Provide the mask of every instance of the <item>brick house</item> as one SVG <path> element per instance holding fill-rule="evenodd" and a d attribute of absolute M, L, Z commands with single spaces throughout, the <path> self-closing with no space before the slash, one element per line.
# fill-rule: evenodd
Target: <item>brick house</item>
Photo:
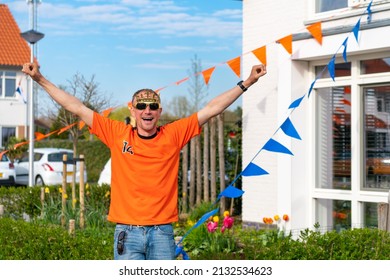
<path fill-rule="evenodd" d="M 21 32 L 7 5 L 0 3 L 0 148 L 3 148 L 10 136 L 15 136 L 19 138 L 27 138 L 26 132 L 29 130 L 26 127 L 28 123 L 27 104 L 16 90 L 19 84 L 23 93 L 27 96 L 27 80 L 21 70 L 23 63 L 30 61 L 31 52 L 27 42 L 20 36 Z"/>

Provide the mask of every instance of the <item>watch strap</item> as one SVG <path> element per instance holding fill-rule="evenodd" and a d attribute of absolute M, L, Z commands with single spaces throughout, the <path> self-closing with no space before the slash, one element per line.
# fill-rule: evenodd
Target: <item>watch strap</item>
<path fill-rule="evenodd" d="M 243 92 L 247 91 L 248 87 L 247 89 L 243 84 L 243 81 L 242 80 L 238 82 L 237 85 L 241 88 Z"/>

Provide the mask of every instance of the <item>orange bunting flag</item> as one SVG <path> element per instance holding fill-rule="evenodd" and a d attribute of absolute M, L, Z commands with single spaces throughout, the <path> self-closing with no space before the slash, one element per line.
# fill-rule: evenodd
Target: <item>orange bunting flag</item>
<path fill-rule="evenodd" d="M 306 27 L 307 29 L 311 34 L 317 41 L 321 46 L 322 44 L 322 31 L 321 22 L 318 22 Z"/>
<path fill-rule="evenodd" d="M 102 116 L 107 117 L 108 117 L 111 112 L 112 112 L 113 108 L 112 107 L 107 109 L 102 112 Z"/>
<path fill-rule="evenodd" d="M 241 69 L 241 57 L 239 56 L 235 58 L 228 61 L 227 63 L 229 66 L 238 77 L 240 78 L 241 76 L 240 67 Z"/>
<path fill-rule="evenodd" d="M 13 148 L 13 149 L 17 149 L 19 147 L 29 143 L 29 141 L 24 141 L 26 142 L 21 142 L 14 145 Z"/>
<path fill-rule="evenodd" d="M 185 78 L 180 80 L 175 83 L 177 85 L 178 85 L 188 80 L 190 78 L 188 77 Z"/>
<path fill-rule="evenodd" d="M 39 132 L 35 132 L 34 135 L 35 133 L 35 137 L 36 139 L 34 140 L 38 141 L 41 140 L 45 138 L 45 135 Z"/>
<path fill-rule="evenodd" d="M 206 85 L 208 85 L 210 79 L 212 74 L 215 69 L 215 66 L 213 67 L 203 71 L 202 72 L 203 77 Z"/>
<path fill-rule="evenodd" d="M 7 153 L 8 151 L 9 150 L 5 150 L 1 152 L 0 153 L 0 160 L 3 156 L 3 155 Z"/>
<path fill-rule="evenodd" d="M 74 123 L 72 124 L 67 126 L 60 129 L 58 133 L 59 136 L 61 134 L 72 127 L 78 123 Z"/>
<path fill-rule="evenodd" d="M 84 121 L 80 121 L 79 124 L 79 130 L 80 130 L 85 126 L 85 122 Z"/>
<path fill-rule="evenodd" d="M 267 64 L 266 51 L 266 46 L 265 46 L 258 48 L 252 51 L 252 53 L 256 56 L 259 61 L 265 65 Z"/>
<path fill-rule="evenodd" d="M 275 42 L 282 44 L 282 45 L 285 49 L 291 56 L 292 52 L 292 38 L 293 38 L 292 34 L 290 35 L 289 35 Z"/>
<path fill-rule="evenodd" d="M 35 132 L 36 141 L 39 141 L 50 136 L 51 135 L 58 132 L 60 130 L 56 130 L 56 131 L 51 132 L 45 135 L 39 132 Z"/>
<path fill-rule="evenodd" d="M 159 92 L 166 88 L 166 86 L 161 88 L 160 88 L 154 91 L 158 94 L 161 93 Z"/>

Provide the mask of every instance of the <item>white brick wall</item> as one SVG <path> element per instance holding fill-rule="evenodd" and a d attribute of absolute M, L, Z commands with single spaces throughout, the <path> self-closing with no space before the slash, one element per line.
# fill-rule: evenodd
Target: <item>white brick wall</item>
<path fill-rule="evenodd" d="M 27 105 L 22 102 L 18 97 L 16 92 L 16 97 L 11 99 L 4 99 L 0 100 L 0 113 L 1 125 L 6 126 L 22 126 L 26 124 L 26 107 Z M 26 80 L 21 76 L 25 74 L 20 73 L 16 79 L 17 83 L 21 78 L 23 82 L 22 84 L 22 88 L 27 96 L 27 84 Z"/>
<path fill-rule="evenodd" d="M 281 48 L 275 41 L 300 29 L 304 26 L 302 20 L 306 11 L 305 6 L 306 1 L 299 1 L 281 0 L 277 1 L 255 0 L 245 0 L 243 4 L 243 54 L 265 45 L 267 49 L 267 74 L 243 96 L 243 167 L 247 166 L 254 156 L 273 135 L 276 130 L 281 124 L 281 114 L 285 113 L 291 100 L 291 91 L 279 93 L 279 73 L 278 66 L 280 58 L 289 62 L 289 55 L 280 56 Z M 262 151 L 253 162 L 269 172 L 269 175 L 250 177 L 243 177 L 243 188 L 245 192 L 243 196 L 243 220 L 247 222 L 262 222 L 262 217 L 272 217 L 276 214 L 281 215 L 280 211 L 282 207 L 278 206 L 279 197 L 278 184 L 278 177 L 280 160 L 285 161 L 288 156 Z M 252 65 L 260 63 L 252 54 L 244 55 L 243 75 L 247 78 Z M 280 110 L 280 100 L 284 100 L 283 105 L 283 111 Z M 286 214 L 290 209 L 285 209 Z M 290 182 L 286 187 L 289 189 Z M 287 160 L 289 165 L 290 159 Z"/>
<path fill-rule="evenodd" d="M 324 37 L 322 47 L 313 38 L 293 42 L 293 52 L 292 57 L 275 41 L 285 36 L 303 32 L 307 33 L 306 26 L 319 20 L 323 21 L 323 29 L 336 28 L 342 26 L 350 26 L 357 22 L 364 9 L 357 10 L 352 8 L 341 13 L 320 18 L 311 12 L 314 0 L 244 0 L 243 5 L 243 78 L 249 76 L 252 65 L 260 63 L 250 51 L 263 46 L 267 46 L 267 74 L 243 95 L 243 169 L 247 166 L 251 161 L 269 172 L 269 175 L 249 177 L 243 177 L 242 218 L 244 222 L 262 222 L 263 217 L 272 217 L 276 214 L 280 215 L 287 214 L 291 217 L 287 230 L 313 227 L 314 215 L 312 196 L 315 184 L 314 176 L 316 165 L 315 160 L 314 113 L 314 97 L 304 99 L 291 116 L 291 120 L 302 138 L 302 141 L 287 137 L 281 131 L 272 136 L 288 115 L 288 106 L 296 99 L 306 94 L 314 78 L 309 73 L 309 64 L 310 60 L 328 59 L 334 54 L 347 34 Z M 348 46 L 349 55 L 372 52 L 379 50 L 389 49 L 390 43 L 387 34 L 390 27 L 383 27 L 379 29 L 369 29 L 360 33 L 361 40 L 359 44 L 351 42 Z M 294 156 L 263 151 L 252 161 L 255 155 L 271 137 L 282 143 L 292 151 Z M 378 12 L 373 15 L 374 19 L 389 18 L 390 4 L 373 7 Z"/>

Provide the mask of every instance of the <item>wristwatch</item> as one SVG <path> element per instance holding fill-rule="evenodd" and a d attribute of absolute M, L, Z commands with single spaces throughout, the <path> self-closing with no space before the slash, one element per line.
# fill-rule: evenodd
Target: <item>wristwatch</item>
<path fill-rule="evenodd" d="M 243 84 L 243 81 L 242 80 L 238 82 L 237 85 L 241 88 L 243 92 L 247 91 L 248 87 L 247 89 Z"/>

